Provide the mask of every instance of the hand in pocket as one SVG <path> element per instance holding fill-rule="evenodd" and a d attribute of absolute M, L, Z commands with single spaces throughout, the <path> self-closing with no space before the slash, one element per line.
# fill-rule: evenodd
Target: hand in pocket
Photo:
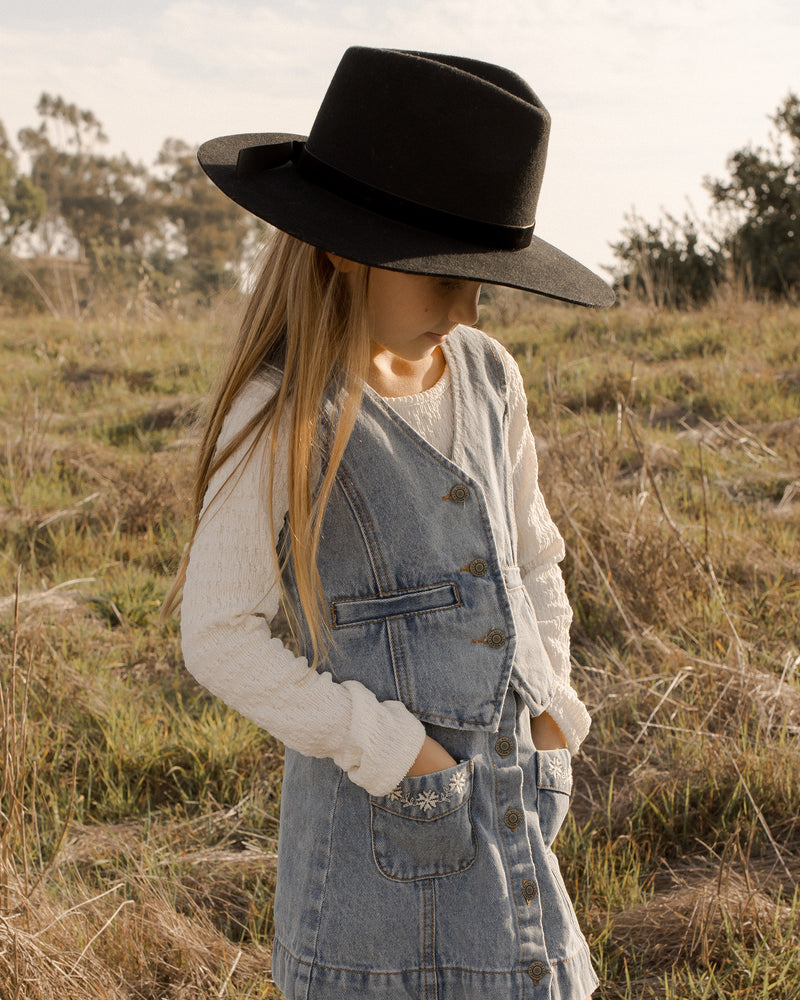
<path fill-rule="evenodd" d="M 419 776 L 429 774 L 448 769 L 457 763 L 453 757 L 437 741 L 426 735 L 423 745 L 414 763 L 407 773 L 407 777 Z"/>

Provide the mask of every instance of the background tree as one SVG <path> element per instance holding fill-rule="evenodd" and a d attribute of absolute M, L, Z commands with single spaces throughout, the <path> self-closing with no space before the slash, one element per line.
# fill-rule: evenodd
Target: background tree
<path fill-rule="evenodd" d="M 158 177 L 152 187 L 154 205 L 158 205 L 163 219 L 168 225 L 160 255 L 154 255 L 153 262 L 162 257 L 161 270 L 179 274 L 182 285 L 206 304 L 223 290 L 236 284 L 238 280 L 238 263 L 255 225 L 253 219 L 210 183 L 198 165 L 194 149 L 180 139 L 170 138 L 165 141 L 157 158 Z"/>
<path fill-rule="evenodd" d="M 637 215 L 628 215 L 622 233 L 623 239 L 610 245 L 620 264 L 617 273 L 617 288 L 625 295 L 634 297 L 658 308 L 686 308 L 708 302 L 724 273 L 724 255 L 721 248 L 702 242 L 696 223 L 686 214 L 681 221 L 670 215 L 654 226 Z"/>
<path fill-rule="evenodd" d="M 800 244 L 798 227 L 800 210 L 800 99 L 791 92 L 771 118 L 775 130 L 768 147 L 746 147 L 730 155 L 727 163 L 729 178 L 704 180 L 716 212 L 716 218 L 699 224 L 685 215 L 681 221 L 669 215 L 654 225 L 637 216 L 628 217 L 620 240 L 610 245 L 618 264 L 612 270 L 618 290 L 658 306 L 682 308 L 705 303 L 717 287 L 727 281 L 736 281 L 753 296 L 796 300 L 800 295 Z"/>
<path fill-rule="evenodd" d="M 43 189 L 36 185 L 31 178 L 18 172 L 18 158 L 8 139 L 4 125 L 0 121 L 0 246 L 7 247 L 19 236 L 34 230 L 44 216 L 46 209 L 46 195 Z"/>
<path fill-rule="evenodd" d="M 749 290 L 759 295 L 793 297 L 800 293 L 800 141 L 800 99 L 791 92 L 771 118 L 776 131 L 768 148 L 744 148 L 732 154 L 727 163 L 730 176 L 727 180 L 707 179 L 706 184 L 715 204 L 728 212 L 733 224 L 726 243 L 726 249 L 735 271 L 743 278 Z"/>

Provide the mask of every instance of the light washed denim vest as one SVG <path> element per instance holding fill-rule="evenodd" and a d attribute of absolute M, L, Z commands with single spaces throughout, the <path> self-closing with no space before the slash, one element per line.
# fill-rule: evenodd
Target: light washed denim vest
<path fill-rule="evenodd" d="M 452 458 L 445 457 L 423 439 L 379 396 L 368 389 L 341 463 L 325 515 L 318 563 L 334 643 L 323 665 L 338 680 L 358 679 L 381 700 L 400 700 L 423 722 L 456 729 L 496 731 L 510 681 L 535 716 L 551 701 L 554 676 L 516 560 L 516 532 L 507 441 L 508 391 L 503 364 L 490 338 L 462 326 L 449 337 L 446 350 L 454 394 L 454 436 Z M 284 574 L 285 591 L 295 610 L 300 608 L 291 559 Z M 299 641 L 302 653 L 310 653 L 311 643 L 301 615 Z M 329 427 L 330 403 L 323 422 Z"/>

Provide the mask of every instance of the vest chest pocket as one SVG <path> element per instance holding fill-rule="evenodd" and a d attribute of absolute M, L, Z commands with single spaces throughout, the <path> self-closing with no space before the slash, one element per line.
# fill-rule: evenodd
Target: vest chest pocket
<path fill-rule="evenodd" d="M 393 880 L 406 881 L 456 873 L 469 867 L 475 859 L 477 848 L 470 815 L 470 801 L 472 793 L 472 761 L 466 760 L 450 768 L 430 774 L 404 778 L 388 796 L 370 796 L 373 850 L 376 863 L 383 875 Z"/>

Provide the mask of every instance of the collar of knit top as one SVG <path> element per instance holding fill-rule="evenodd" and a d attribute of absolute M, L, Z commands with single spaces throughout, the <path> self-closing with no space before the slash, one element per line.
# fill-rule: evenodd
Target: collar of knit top
<path fill-rule="evenodd" d="M 411 407 L 426 406 L 436 402 L 449 390 L 451 379 L 449 366 L 445 365 L 444 371 L 435 384 L 428 389 L 420 392 L 402 396 L 382 397 L 393 407 L 399 406 L 405 408 Z"/>

